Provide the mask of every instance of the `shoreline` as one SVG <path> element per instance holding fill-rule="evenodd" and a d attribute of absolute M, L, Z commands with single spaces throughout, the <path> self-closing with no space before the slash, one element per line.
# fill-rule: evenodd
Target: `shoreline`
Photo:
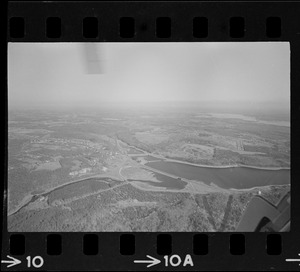
<path fill-rule="evenodd" d="M 160 159 L 162 159 L 167 162 L 174 162 L 184 164 L 186 164 L 198 167 L 209 168 L 223 169 L 226 168 L 235 168 L 239 167 L 256 169 L 261 170 L 291 170 L 291 168 L 289 167 L 263 167 L 247 165 L 241 165 L 237 164 L 231 165 L 221 165 L 217 166 L 211 165 L 205 165 L 193 163 L 177 160 L 165 158 L 165 159 L 161 157 Z M 157 158 L 159 158 L 158 156 Z M 149 162 L 151 162 L 150 160 Z"/>
<path fill-rule="evenodd" d="M 240 167 L 249 168 L 261 170 L 291 170 L 291 168 L 289 167 L 266 167 L 247 165 L 234 164 L 232 165 L 206 165 L 188 162 L 174 159 L 168 158 L 145 151 L 140 149 L 133 146 L 127 145 L 132 148 L 140 151 L 144 153 L 138 154 L 126 154 L 130 157 L 134 156 L 135 157 L 142 156 L 140 157 L 147 156 L 151 156 L 165 161 L 181 163 L 182 164 L 186 164 L 199 167 L 213 168 L 218 169 L 231 168 L 235 168 Z M 150 161 L 146 163 L 150 163 L 152 161 Z"/>
<path fill-rule="evenodd" d="M 204 183 L 203 186 L 207 186 L 211 190 L 201 193 L 204 194 L 210 193 L 216 191 L 221 193 L 223 190 L 223 193 L 227 192 L 232 193 L 241 193 L 249 191 L 269 188 L 272 186 L 278 187 L 287 186 L 291 186 L 291 184 L 273 184 L 261 186 L 256 186 L 249 188 L 240 189 L 230 188 L 226 189 L 218 186 L 208 185 Z M 66 186 L 70 185 L 74 183 L 80 182 L 86 179 L 97 177 L 104 178 L 116 178 L 115 176 L 109 175 L 103 175 L 99 174 L 101 175 L 96 175 L 92 177 L 88 177 L 78 180 L 71 182 L 66 183 L 51 189 L 46 192 L 39 194 L 32 195 L 32 196 L 27 202 L 20 205 L 16 208 L 13 212 L 7 213 L 7 217 L 14 215 L 18 212 L 32 200 L 32 197 L 37 197 L 42 196 L 60 188 Z M 144 187 L 140 186 L 134 182 L 129 182 L 129 184 L 138 189 L 144 191 L 160 192 L 181 193 L 194 193 L 186 189 L 186 185 L 183 189 L 169 189 L 165 187 L 159 187 L 148 185 L 148 184 Z M 191 184 L 200 182 L 198 181 L 190 180 L 186 180 L 187 184 L 191 183 Z M 197 194 L 201 194 L 200 192 L 194 192 Z M 143 183 L 143 180 L 137 182 Z M 126 184 L 121 184 L 122 186 Z M 114 189 L 115 187 L 110 188 Z"/>
<path fill-rule="evenodd" d="M 27 204 L 31 201 L 33 197 L 38 197 L 42 196 L 46 194 L 49 194 L 55 190 L 62 188 L 62 187 L 70 185 L 76 183 L 81 182 L 87 179 L 98 178 L 109 178 L 118 180 L 118 178 L 116 176 L 104 173 L 102 174 L 98 174 L 85 177 L 64 183 L 49 189 L 42 192 L 38 194 L 31 194 L 33 192 L 28 193 L 30 194 L 30 195 L 27 195 L 27 200 L 25 203 L 21 203 L 12 211 L 8 212 L 8 208 L 7 211 L 7 217 L 8 217 L 16 213 L 20 210 Z"/>
<path fill-rule="evenodd" d="M 249 188 L 242 189 L 238 189 L 232 188 L 226 190 L 231 191 L 237 191 L 242 192 L 247 191 L 251 191 L 256 189 L 269 187 L 273 186 L 278 187 L 287 186 L 291 186 L 291 184 L 283 184 L 279 185 L 271 185 L 257 186 Z"/>

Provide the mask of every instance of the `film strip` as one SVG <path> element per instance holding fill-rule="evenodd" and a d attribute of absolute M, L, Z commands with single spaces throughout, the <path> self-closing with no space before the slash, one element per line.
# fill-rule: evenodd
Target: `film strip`
<path fill-rule="evenodd" d="M 242 218 L 237 228 L 231 229 L 223 221 L 233 214 L 226 215 L 226 205 L 233 207 L 238 204 L 234 196 L 227 195 L 220 216 L 211 208 L 214 202 L 220 201 L 204 195 L 201 199 L 201 208 L 206 209 L 205 217 L 214 230 L 195 231 L 190 228 L 175 229 L 171 226 L 182 219 L 174 217 L 168 228 L 155 228 L 159 231 L 145 231 L 155 220 L 151 216 L 142 232 L 138 226 L 129 230 L 123 226 L 119 229 L 114 225 L 104 231 L 86 230 L 87 221 L 81 222 L 68 222 L 69 226 L 80 224 L 82 231 L 74 230 L 61 231 L 58 226 L 60 218 L 53 224 L 50 231 L 44 231 L 37 223 L 35 231 L 31 230 L 31 211 L 41 211 L 40 215 L 43 220 L 42 214 L 48 206 L 42 206 L 46 198 L 49 205 L 49 192 L 35 193 L 30 200 L 32 206 L 28 208 L 27 202 L 20 208 L 9 212 L 10 200 L 13 188 L 8 167 L 13 166 L 9 159 L 11 154 L 9 142 L 11 130 L 9 116 L 5 119 L 7 132 L 6 139 L 5 182 L 3 186 L 3 217 L 1 266 L 3 271 L 29 271 L 33 270 L 76 271 L 104 270 L 108 271 L 139 270 L 177 271 L 224 270 L 273 270 L 298 271 L 300 266 L 299 209 L 300 205 L 298 195 L 299 189 L 297 164 L 299 145 L 298 140 L 299 98 L 297 94 L 300 84 L 299 70 L 300 56 L 300 2 L 208 2 L 202 1 L 184 2 L 12 2 L 8 3 L 7 39 L 9 51 L 12 44 L 53 44 L 78 43 L 90 46 L 85 57 L 88 61 L 87 74 L 103 74 L 103 68 L 97 59 L 99 52 L 91 45 L 98 44 L 185 44 L 201 44 L 234 43 L 284 42 L 289 44 L 290 90 L 290 147 L 290 186 L 286 184 L 280 189 L 276 189 L 275 202 L 261 204 L 268 193 L 256 187 L 240 215 Z M 135 196 L 129 201 L 126 197 L 117 204 L 133 207 L 151 205 L 150 200 L 141 205 L 142 200 Z M 11 217 L 20 212 L 27 217 L 27 228 L 19 228 L 23 221 L 17 218 L 13 224 Z M 81 168 L 75 164 L 70 167 L 74 176 L 85 175 L 88 168 Z M 123 144 L 120 136 L 116 141 L 119 151 L 132 148 L 132 144 Z M 56 161 L 47 161 L 39 169 L 59 167 Z M 7 74 L 14 83 L 12 71 L 11 55 L 8 55 L 8 65 Z M 107 182 L 112 189 L 123 187 L 112 178 Z M 132 214 L 129 220 L 136 221 L 137 210 L 127 208 Z M 52 201 L 52 206 L 68 208 L 65 203 Z M 23 55 L 19 54 L 16 62 L 26 66 L 22 61 Z M 27 160 L 23 160 L 24 167 L 33 171 Z M 11 85 L 9 81 L 5 102 L 9 98 Z M 39 63 L 42 69 L 44 61 L 51 61 L 48 55 Z M 189 205 L 181 199 L 177 200 L 176 205 Z M 201 225 L 203 219 L 197 214 L 196 224 Z M 246 218 L 246 213 L 252 209 L 253 217 Z M 37 145 L 42 143 L 38 137 L 34 138 L 36 142 L 30 142 Z M 101 121 L 113 122 L 115 117 L 111 117 Z M 92 184 L 89 190 L 96 190 L 98 185 Z M 111 204 L 114 208 L 108 212 L 116 211 L 117 203 Z M 76 189 L 69 188 L 63 193 L 67 194 Z M 79 146 L 87 142 L 71 142 Z M 39 68 L 35 68 L 37 77 L 44 75 L 38 73 Z M 23 132 L 18 131 L 13 133 L 28 133 L 22 126 Z M 88 190 L 81 185 L 80 192 Z M 145 210 L 144 218 L 150 215 Z M 54 138 L 58 146 L 59 137 Z M 285 130 L 275 132 L 285 134 Z M 10 110 L 9 102 L 5 108 Z M 164 218 L 161 225 L 168 221 Z M 101 152 L 108 150 L 104 146 Z M 94 165 L 92 159 L 87 162 Z M 47 138 L 43 131 L 38 131 Z M 109 140 L 104 139 L 109 147 Z M 185 181 L 184 177 L 176 180 Z M 194 201 L 200 205 L 195 196 Z M 140 183 L 135 183 L 135 189 Z M 121 169 L 118 174 L 122 177 Z M 29 130 L 37 127 L 31 126 Z"/>

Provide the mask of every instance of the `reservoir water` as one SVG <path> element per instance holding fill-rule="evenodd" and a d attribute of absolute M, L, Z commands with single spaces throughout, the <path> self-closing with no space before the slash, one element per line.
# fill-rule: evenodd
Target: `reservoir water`
<path fill-rule="evenodd" d="M 92 194 L 96 192 L 108 189 L 113 186 L 120 183 L 120 181 L 113 179 L 109 177 L 96 177 L 92 178 L 88 178 L 81 180 L 76 181 L 68 184 L 64 184 L 45 193 L 41 193 L 39 194 L 35 190 L 36 195 L 32 195 L 31 199 L 22 206 L 12 213 L 11 215 L 14 214 L 25 207 L 39 199 L 39 197 L 48 197 L 48 204 L 52 203 L 56 200 L 65 200 L 70 199 L 75 197 L 79 197 L 83 195 L 87 195 Z"/>
<path fill-rule="evenodd" d="M 143 159 L 149 162 L 154 161 L 161 161 L 164 159 L 148 155 L 142 155 L 140 156 L 136 156 L 132 157 L 133 160 L 138 161 L 142 158 Z"/>
<path fill-rule="evenodd" d="M 136 149 L 132 147 L 129 147 L 128 152 L 127 150 L 128 155 L 142 154 L 145 153 L 141 150 Z"/>
<path fill-rule="evenodd" d="M 146 156 L 143 157 L 143 158 L 148 161 L 150 162 L 153 161 L 161 161 L 162 159 L 152 156 L 148 155 Z"/>
<path fill-rule="evenodd" d="M 179 190 L 185 188 L 186 182 L 180 179 L 182 178 L 204 182 L 208 185 L 212 183 L 224 189 L 245 189 L 270 185 L 281 185 L 290 184 L 290 170 L 266 170 L 243 167 L 222 168 L 202 167 L 182 163 L 166 161 L 151 161 L 145 164 L 145 165 L 151 168 L 154 175 L 160 182 L 149 181 L 143 181 L 153 186 L 162 187 Z M 66 184 L 45 193 L 34 191 L 38 195 L 33 195 L 31 199 L 25 204 L 14 212 L 12 214 L 27 206 L 31 203 L 36 201 L 41 196 L 45 197 L 48 196 L 48 201 L 51 203 L 56 200 L 63 200 L 107 189 L 120 181 L 112 179 L 108 177 L 100 177 L 98 178 L 89 178 L 77 181 L 70 184 Z M 155 169 L 164 173 L 170 174 L 179 178 L 177 178 L 171 177 L 155 172 Z"/>
<path fill-rule="evenodd" d="M 148 180 L 139 180 L 129 179 L 129 181 L 136 181 L 143 182 L 156 187 L 163 187 L 172 190 L 179 190 L 184 189 L 187 183 L 187 182 L 167 176 L 160 174 L 161 173 L 152 172 L 155 178 L 161 182 L 157 182 Z"/>
<path fill-rule="evenodd" d="M 148 162 L 145 165 L 160 171 L 191 180 L 197 180 L 205 183 L 209 185 L 213 183 L 218 186 L 225 189 L 244 189 L 269 185 L 279 185 L 290 184 L 290 170 L 266 170 L 243 167 L 221 168 L 200 167 L 182 163 L 163 161 Z"/>

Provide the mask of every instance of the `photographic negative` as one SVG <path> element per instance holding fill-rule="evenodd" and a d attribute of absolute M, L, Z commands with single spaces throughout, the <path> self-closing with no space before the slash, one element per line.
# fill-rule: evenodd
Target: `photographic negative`
<path fill-rule="evenodd" d="M 249 42 L 149 43 L 9 43 L 8 49 L 8 216 L 7 220 L 8 232 L 203 232 L 254 231 L 261 227 L 268 231 L 289 231 L 290 175 L 290 50 L 288 42 Z"/>

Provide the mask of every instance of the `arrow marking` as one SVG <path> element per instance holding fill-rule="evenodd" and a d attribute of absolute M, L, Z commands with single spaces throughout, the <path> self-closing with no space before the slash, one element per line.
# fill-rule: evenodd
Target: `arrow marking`
<path fill-rule="evenodd" d="M 17 265 L 21 263 L 21 261 L 11 256 L 7 255 L 7 259 L 8 258 L 12 260 L 1 260 L 1 263 L 8 263 L 9 265 L 8 264 L 7 268 Z"/>
<path fill-rule="evenodd" d="M 146 257 L 152 260 L 134 260 L 134 263 L 148 263 L 147 268 L 149 268 L 150 267 L 158 264 L 162 262 L 160 260 L 153 257 L 149 255 L 145 255 L 148 256 Z"/>
<path fill-rule="evenodd" d="M 300 259 L 286 259 L 287 262 L 300 262 Z M 300 257 L 300 254 L 298 254 L 299 255 Z M 300 264 L 299 265 L 300 267 Z"/>

